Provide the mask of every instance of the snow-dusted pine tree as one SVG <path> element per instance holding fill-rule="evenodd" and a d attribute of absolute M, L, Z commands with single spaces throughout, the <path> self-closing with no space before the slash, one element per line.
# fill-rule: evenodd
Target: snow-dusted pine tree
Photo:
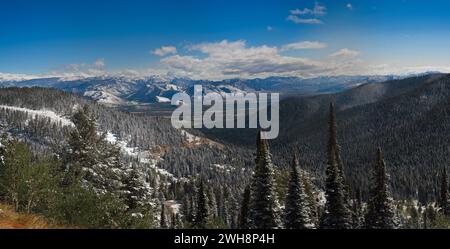
<path fill-rule="evenodd" d="M 137 164 L 131 163 L 130 167 L 126 171 L 122 182 L 123 186 L 123 197 L 124 201 L 127 206 L 127 211 L 131 217 L 135 222 L 142 223 L 141 220 L 149 220 L 154 214 L 157 209 L 159 202 L 157 198 L 153 198 L 154 189 L 150 185 L 150 183 L 146 181 L 146 177 L 143 171 Z"/>
<path fill-rule="evenodd" d="M 364 226 L 364 211 L 362 203 L 361 190 L 357 189 L 354 194 L 354 197 L 352 201 L 352 228 L 355 229 L 362 229 Z"/>
<path fill-rule="evenodd" d="M 448 176 L 446 170 L 446 168 L 444 167 L 441 174 L 440 188 L 439 205 L 441 211 L 444 215 L 449 216 L 450 214 L 450 202 L 449 189 Z"/>
<path fill-rule="evenodd" d="M 285 228 L 290 229 L 307 229 L 314 228 L 314 224 L 311 219 L 311 212 L 308 200 L 308 197 L 305 191 L 304 182 L 302 178 L 301 173 L 299 167 L 299 163 L 296 153 L 294 156 L 291 166 L 290 181 L 289 179 L 288 189 L 285 206 Z"/>
<path fill-rule="evenodd" d="M 239 217 L 239 223 L 238 225 L 240 229 L 248 229 L 249 227 L 249 212 L 250 192 L 250 186 L 246 186 L 246 187 L 243 194 L 242 199 Z"/>
<path fill-rule="evenodd" d="M 206 195 L 204 183 L 202 178 L 201 177 L 199 184 L 197 195 L 197 210 L 194 222 L 194 227 L 197 228 L 206 228 L 207 225 L 209 220 L 209 213 L 207 195 Z"/>
<path fill-rule="evenodd" d="M 367 212 L 365 220 L 366 224 L 366 228 L 373 229 L 392 229 L 396 228 L 395 219 L 395 214 L 393 200 L 391 196 L 390 191 L 388 185 L 388 175 L 386 171 L 386 164 L 382 154 L 381 148 L 378 148 L 377 153 L 376 163 L 374 169 L 372 181 L 372 188 L 370 192 L 370 198 L 368 202 Z"/>
<path fill-rule="evenodd" d="M 72 173 L 67 175 L 72 177 L 66 180 L 69 185 L 71 181 L 81 178 L 88 185 L 93 187 L 97 193 L 107 193 L 112 194 L 120 191 L 124 187 L 121 183 L 125 169 L 124 165 L 120 162 L 120 149 L 106 140 L 106 133 L 99 134 L 97 127 L 97 121 L 86 105 L 82 108 L 76 111 L 72 118 L 75 127 L 71 132 L 68 141 L 69 148 L 65 154 L 65 168 Z"/>
<path fill-rule="evenodd" d="M 261 229 L 272 229 L 281 228 L 282 224 L 280 214 L 280 207 L 277 196 L 275 178 L 275 171 L 267 141 L 263 139 L 260 132 L 258 132 L 257 141 L 257 147 L 256 164 L 253 175 L 251 187 L 250 210 L 250 223 L 252 228 Z"/>
<path fill-rule="evenodd" d="M 217 209 L 218 211 L 217 205 L 215 193 L 213 188 L 208 188 L 208 196 L 207 194 L 208 200 L 208 204 L 210 212 L 210 214 L 212 218 L 216 218 L 218 216 Z"/>
<path fill-rule="evenodd" d="M 337 128 L 334 107 L 333 103 L 330 104 L 329 124 L 328 156 L 326 174 L 326 192 L 325 190 L 326 198 L 325 211 L 322 220 L 322 227 L 329 229 L 347 229 L 351 228 L 351 212 L 349 208 L 349 203 L 347 199 L 348 195 L 345 184 L 342 161 L 339 154 L 339 146 L 337 142 Z"/>

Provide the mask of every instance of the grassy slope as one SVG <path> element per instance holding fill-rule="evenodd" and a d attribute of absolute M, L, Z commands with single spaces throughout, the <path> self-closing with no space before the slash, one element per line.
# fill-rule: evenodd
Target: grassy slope
<path fill-rule="evenodd" d="M 53 224 L 42 217 L 32 214 L 24 214 L 15 212 L 11 207 L 6 205 L 0 204 L 0 229 L 42 229 L 57 228 L 61 228 Z"/>

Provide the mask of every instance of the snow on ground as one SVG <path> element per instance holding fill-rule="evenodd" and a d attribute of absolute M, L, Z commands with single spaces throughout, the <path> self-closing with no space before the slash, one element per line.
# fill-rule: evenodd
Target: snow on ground
<path fill-rule="evenodd" d="M 163 159 L 159 157 L 155 159 L 149 159 L 149 156 L 145 156 L 143 157 L 139 157 L 140 162 L 143 163 L 148 164 L 150 168 L 154 169 L 156 171 L 161 175 L 167 176 L 175 181 L 179 180 L 171 173 L 164 169 L 159 168 L 156 166 L 159 161 Z"/>
<path fill-rule="evenodd" d="M 127 155 L 135 157 L 139 156 L 139 148 L 135 147 L 135 148 L 127 146 L 127 142 L 123 141 L 118 139 L 116 135 L 110 132 L 107 132 L 106 136 L 106 140 L 111 143 L 114 144 L 115 144 Z"/>
<path fill-rule="evenodd" d="M 24 112 L 28 114 L 31 117 L 38 116 L 42 117 L 49 118 L 52 123 L 57 123 L 57 124 L 61 123 L 64 126 L 73 126 L 73 123 L 68 119 L 59 115 L 53 111 L 44 109 L 42 110 L 34 110 L 26 108 L 18 107 L 14 106 L 0 105 L 0 109 L 7 109 L 11 110 Z"/>
<path fill-rule="evenodd" d="M 86 91 L 84 94 L 84 96 L 90 97 L 96 100 L 100 103 L 105 104 L 116 105 L 120 104 L 124 102 L 121 98 L 118 97 L 113 94 L 103 91 L 99 91 L 93 90 L 95 91 Z"/>
<path fill-rule="evenodd" d="M 230 172 L 231 171 L 235 169 L 231 166 L 227 165 L 215 164 L 211 164 L 211 166 L 220 171 Z"/>
<path fill-rule="evenodd" d="M 158 103 L 169 103 L 172 101 L 168 98 L 159 96 L 156 96 Z"/>
<path fill-rule="evenodd" d="M 200 143 L 201 139 L 201 138 L 190 133 L 184 130 L 181 130 L 181 133 L 186 139 L 189 143 L 193 143 L 196 144 Z"/>
<path fill-rule="evenodd" d="M 106 132 L 106 140 L 109 142 L 118 146 L 124 154 L 134 157 L 139 159 L 141 163 L 147 164 L 152 168 L 156 170 L 159 174 L 164 175 L 175 180 L 177 180 L 171 173 L 163 169 L 157 167 L 156 165 L 161 158 L 154 159 L 150 159 L 151 156 L 150 153 L 142 151 L 137 147 L 128 147 L 127 142 L 122 140 L 118 139 L 116 135 L 110 132 Z M 32 119 L 34 116 L 38 116 L 48 118 L 51 122 L 59 124 L 60 123 L 64 126 L 73 126 L 73 123 L 68 119 L 57 114 L 53 111 L 49 110 L 34 110 L 26 108 L 11 106 L 4 105 L 0 105 L 0 109 L 7 109 L 11 110 L 24 112 L 28 114 Z"/>
<path fill-rule="evenodd" d="M 118 139 L 116 135 L 110 132 L 106 132 L 106 140 L 111 143 L 116 145 L 120 148 L 123 153 L 129 156 L 133 157 L 138 158 L 141 163 L 148 164 L 150 168 L 154 169 L 156 171 L 161 175 L 163 175 L 173 179 L 174 180 L 178 180 L 171 173 L 164 169 L 159 168 L 155 165 L 162 159 L 160 157 L 153 159 L 151 158 L 151 154 L 148 152 L 142 151 L 137 147 L 128 147 L 126 142 L 119 139 Z"/>

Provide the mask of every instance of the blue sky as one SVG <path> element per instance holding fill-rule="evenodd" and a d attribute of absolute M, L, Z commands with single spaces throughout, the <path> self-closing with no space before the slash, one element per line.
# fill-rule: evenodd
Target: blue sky
<path fill-rule="evenodd" d="M 319 75 L 397 73 L 437 69 L 443 71 L 450 69 L 450 14 L 450 1 L 440 0 L 421 1 L 417 0 L 350 0 L 344 1 L 272 0 L 186 0 L 136 1 L 103 0 L 29 1 L 3 1 L 0 7 L 0 73 L 45 75 L 50 74 L 76 74 L 95 75 L 126 71 L 138 75 L 146 75 L 155 73 L 181 77 L 221 79 L 236 77 L 296 76 L 307 77 Z"/>

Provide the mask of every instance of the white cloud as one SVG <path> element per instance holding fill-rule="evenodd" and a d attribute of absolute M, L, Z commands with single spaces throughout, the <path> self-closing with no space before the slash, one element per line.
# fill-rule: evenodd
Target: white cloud
<path fill-rule="evenodd" d="M 100 58 L 95 61 L 95 66 L 98 68 L 104 68 L 106 65 L 105 60 L 102 58 Z"/>
<path fill-rule="evenodd" d="M 331 54 L 330 56 L 333 57 L 355 57 L 360 55 L 360 52 L 355 50 L 351 50 L 347 48 L 345 48 Z"/>
<path fill-rule="evenodd" d="M 183 77 L 200 80 L 220 80 L 234 78 L 264 78 L 272 76 L 287 76 L 310 77 L 358 72 L 363 70 L 361 60 L 341 60 L 341 58 L 329 57 L 320 61 L 302 57 L 283 55 L 282 51 L 293 49 L 301 49 L 324 48 L 327 44 L 316 41 L 301 41 L 294 43 L 282 45 L 278 47 L 266 45 L 250 46 L 245 40 L 230 41 L 225 40 L 217 42 L 208 42 L 196 44 L 189 46 L 187 54 L 174 54 L 161 58 L 158 64 L 151 68 L 144 70 L 132 70 L 106 71 L 102 69 L 106 61 L 99 59 L 91 63 L 72 64 L 62 67 L 61 70 L 39 75 L 20 75 L 0 74 L 0 79 L 23 79 L 53 77 L 59 77 L 66 80 L 74 80 L 82 78 L 115 76 L 133 79 L 142 79 L 154 75 L 166 79 L 177 77 Z M 349 54 L 349 50 L 342 50 L 340 55 Z"/>
<path fill-rule="evenodd" d="M 287 20 L 291 21 L 296 24 L 321 24 L 324 23 L 320 20 L 316 18 L 302 18 L 295 15 L 289 15 L 287 18 Z"/>
<path fill-rule="evenodd" d="M 325 6 L 321 5 L 317 2 L 316 1 L 314 8 L 312 9 L 307 8 L 301 9 L 296 9 L 290 10 L 290 14 L 287 18 L 287 20 L 291 21 L 296 24 L 322 24 L 323 22 L 319 19 L 316 17 L 321 17 L 326 15 L 327 14 L 327 10 Z"/>
<path fill-rule="evenodd" d="M 153 54 L 161 57 L 165 56 L 169 54 L 176 54 L 177 52 L 177 48 L 172 46 L 163 46 L 160 48 L 158 48 L 152 51 Z"/>
<path fill-rule="evenodd" d="M 290 13 L 293 15 L 302 15 L 311 14 L 312 12 L 312 10 L 307 8 L 305 8 L 302 10 L 298 9 L 290 10 Z"/>
<path fill-rule="evenodd" d="M 248 46 L 244 40 L 232 41 L 224 40 L 220 42 L 204 43 L 193 45 L 188 48 L 192 51 L 197 51 L 207 55 L 197 57 L 189 55 L 184 56 L 180 55 L 174 55 L 162 59 L 160 65 L 162 69 L 177 77 L 187 77 L 197 79 L 214 79 L 237 78 L 251 78 L 284 75 L 308 75 L 324 69 L 324 65 L 320 62 L 305 58 L 280 55 L 278 48 L 265 45 L 257 46 Z"/>
<path fill-rule="evenodd" d="M 317 2 L 316 1 L 314 8 L 312 9 L 306 8 L 302 9 L 298 9 L 290 10 L 290 13 L 293 15 L 308 15 L 319 16 L 323 16 L 327 14 L 327 10 L 325 6 L 321 5 Z"/>
<path fill-rule="evenodd" d="M 354 9 L 353 8 L 352 4 L 351 3 L 347 3 L 346 7 L 350 10 Z"/>
<path fill-rule="evenodd" d="M 281 51 L 293 50 L 304 49 L 319 49 L 326 48 L 328 44 L 317 41 L 301 41 L 299 42 L 287 44 L 281 47 Z"/>

